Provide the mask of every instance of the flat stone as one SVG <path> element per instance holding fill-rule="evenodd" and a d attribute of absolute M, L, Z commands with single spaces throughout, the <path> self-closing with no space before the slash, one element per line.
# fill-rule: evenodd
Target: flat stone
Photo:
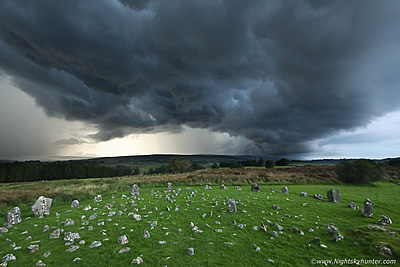
<path fill-rule="evenodd" d="M 100 241 L 94 241 L 88 246 L 91 248 L 98 247 L 102 245 Z"/>
<path fill-rule="evenodd" d="M 348 201 L 347 204 L 347 206 L 353 209 L 357 209 L 358 211 L 359 208 L 356 204 L 351 201 Z"/>
<path fill-rule="evenodd" d="M 73 245 L 71 246 L 67 249 L 65 250 L 68 252 L 73 252 L 79 249 L 80 247 L 76 245 Z"/>
<path fill-rule="evenodd" d="M 378 221 L 378 224 L 382 225 L 387 226 L 392 224 L 392 220 L 388 217 L 387 217 L 384 215 L 383 214 L 381 220 Z"/>
<path fill-rule="evenodd" d="M 131 250 L 130 247 L 126 247 L 121 249 L 118 251 L 119 254 L 129 252 Z"/>
<path fill-rule="evenodd" d="M 47 258 L 47 257 L 51 255 L 51 252 L 50 251 L 46 251 L 43 255 L 43 257 Z"/>

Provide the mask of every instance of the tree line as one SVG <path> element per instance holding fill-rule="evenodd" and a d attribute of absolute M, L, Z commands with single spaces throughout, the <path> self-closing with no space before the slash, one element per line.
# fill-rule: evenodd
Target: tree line
<path fill-rule="evenodd" d="M 137 175 L 141 173 L 138 167 L 132 168 L 123 165 L 109 166 L 86 164 L 83 163 L 70 161 L 66 162 L 38 162 L 14 162 L 0 163 L 0 182 L 20 182 L 29 181 L 48 180 L 71 179 L 75 178 L 79 179 L 86 178 L 99 178 L 120 176 L 133 175 Z"/>
<path fill-rule="evenodd" d="M 238 161 L 234 161 L 215 163 L 214 162 L 211 168 L 235 168 L 254 167 L 258 167 L 273 168 L 276 166 L 288 166 L 290 162 L 291 161 L 285 158 L 282 158 L 276 161 L 270 160 L 268 160 L 264 161 L 261 156 L 258 160 L 250 160 Z"/>
<path fill-rule="evenodd" d="M 156 168 L 150 168 L 145 174 L 151 175 L 154 174 L 163 174 L 178 173 L 182 173 L 189 172 L 201 169 L 204 169 L 204 166 L 196 162 L 192 162 L 188 160 L 184 159 L 186 158 L 174 157 L 176 158 L 171 158 L 166 165 L 162 165 Z"/>

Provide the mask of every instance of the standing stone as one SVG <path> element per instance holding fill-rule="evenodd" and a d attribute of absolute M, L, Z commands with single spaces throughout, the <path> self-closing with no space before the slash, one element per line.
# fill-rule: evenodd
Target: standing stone
<path fill-rule="evenodd" d="M 260 189 L 258 184 L 256 183 L 255 183 L 251 185 L 251 191 L 254 192 L 260 192 Z"/>
<path fill-rule="evenodd" d="M 73 200 L 73 202 L 71 204 L 71 208 L 75 208 L 79 207 L 79 201 L 77 200 Z"/>
<path fill-rule="evenodd" d="M 373 209 L 371 201 L 367 198 L 364 203 L 364 216 L 367 217 L 371 218 L 373 215 Z"/>
<path fill-rule="evenodd" d="M 35 203 L 31 208 L 35 216 L 51 215 L 50 214 L 50 210 L 52 202 L 52 200 L 51 198 L 47 198 L 43 196 L 40 196 Z"/>
<path fill-rule="evenodd" d="M 136 185 L 138 184 L 133 184 L 130 190 L 131 197 L 132 196 L 140 195 L 139 194 L 139 190 L 140 190 L 138 186 Z"/>
<path fill-rule="evenodd" d="M 172 184 L 173 183 L 169 182 L 167 184 L 167 189 L 164 191 L 167 193 L 171 192 L 172 188 Z"/>
<path fill-rule="evenodd" d="M 14 207 L 12 210 L 7 212 L 4 219 L 4 224 L 5 226 L 9 226 L 20 223 L 21 221 L 21 212 L 19 208 L 20 207 Z"/>
<path fill-rule="evenodd" d="M 102 196 L 101 195 L 97 195 L 94 199 L 94 203 L 97 203 L 102 201 Z"/>
<path fill-rule="evenodd" d="M 339 191 L 335 189 L 332 189 L 327 192 L 327 197 L 330 202 L 340 203 Z"/>
<path fill-rule="evenodd" d="M 220 187 L 220 189 L 227 189 L 225 185 L 223 183 Z"/>
<path fill-rule="evenodd" d="M 205 188 L 205 190 L 211 190 L 212 188 L 208 185 L 206 185 Z"/>
<path fill-rule="evenodd" d="M 237 209 L 236 208 L 236 201 L 233 199 L 229 199 L 228 202 L 229 212 L 234 213 L 236 213 Z"/>
<path fill-rule="evenodd" d="M 288 192 L 288 188 L 286 187 L 283 188 L 282 189 L 281 187 L 280 192 L 286 194 L 290 194 Z"/>
<path fill-rule="evenodd" d="M 195 255 L 194 254 L 194 248 L 187 248 L 187 254 L 191 256 Z"/>

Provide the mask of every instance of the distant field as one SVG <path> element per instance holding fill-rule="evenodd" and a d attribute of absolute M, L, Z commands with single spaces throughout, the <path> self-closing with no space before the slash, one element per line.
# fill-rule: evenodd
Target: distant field
<path fill-rule="evenodd" d="M 99 204 L 93 203 L 93 198 L 84 195 L 72 196 L 81 202 L 79 208 L 71 209 L 70 202 L 56 198 L 53 203 L 50 216 L 41 219 L 33 217 L 28 205 L 21 205 L 23 222 L 0 236 L 0 258 L 9 253 L 16 255 L 17 261 L 10 261 L 8 266 L 34 266 L 39 259 L 49 266 L 128 266 L 134 258 L 140 256 L 145 266 L 310 266 L 312 260 L 357 259 L 400 260 L 400 215 L 398 207 L 398 197 L 400 193 L 400 186 L 392 183 L 379 183 L 373 186 L 317 185 L 288 185 L 289 194 L 280 194 L 279 189 L 285 185 L 261 185 L 261 192 L 250 192 L 250 184 L 241 184 L 243 191 L 234 190 L 234 185 L 225 190 L 219 189 L 218 185 L 207 191 L 203 186 L 192 186 L 191 190 L 186 190 L 186 186 L 173 185 L 173 189 L 180 193 L 173 198 L 173 203 L 165 200 L 165 183 L 161 186 L 145 183 L 141 185 L 140 200 L 136 199 L 131 206 L 129 192 L 131 182 L 127 179 L 116 180 L 111 179 L 97 179 L 98 188 L 80 181 L 75 186 L 65 181 L 65 187 L 57 193 L 65 194 L 81 187 L 96 194 L 107 188 L 108 192 L 103 194 L 103 201 Z M 57 239 L 49 239 L 49 233 L 58 227 L 67 232 L 78 232 L 81 239 L 75 240 L 74 245 L 79 245 L 79 249 L 73 252 L 64 251 L 71 246 L 64 245 L 63 234 Z M 374 218 L 365 218 L 362 213 L 346 206 L 347 201 L 352 201 L 361 207 L 366 197 L 371 199 L 374 209 Z M 326 197 L 326 191 L 333 187 L 339 190 L 342 203 L 321 202 L 311 197 L 316 192 Z M 368 225 L 376 223 L 382 214 L 392 218 L 393 224 L 385 232 L 368 228 Z M 326 225 L 336 225 L 345 238 L 337 242 L 326 231 Z M 395 257 L 388 258 L 380 255 L 376 248 L 383 245 L 390 248 Z M 237 213 L 229 213 L 227 203 L 230 198 L 237 200 Z M 39 251 L 32 254 L 27 253 L 26 248 L 34 241 L 38 241 Z M 121 246 L 116 240 L 122 235 L 126 235 L 130 243 Z M 267 227 L 267 232 L 253 230 L 253 226 L 260 226 L 262 221 Z M 15 188 L 23 191 L 34 184 L 14 184 Z M 133 212 L 142 215 L 142 220 L 136 222 L 128 212 Z M 102 246 L 95 248 L 89 248 L 90 243 L 101 240 Z M 76 224 L 64 227 L 63 223 L 69 217 Z M 151 237 L 147 239 L 140 236 L 145 229 L 150 232 Z M 130 252 L 119 254 L 119 249 L 130 247 Z M 194 255 L 190 256 L 186 254 L 187 248 L 194 248 Z M 325 248 L 312 240 L 318 236 Z M 97 210 L 82 211 L 84 207 L 89 205 Z M 96 212 L 98 217 L 92 221 L 87 218 Z M 289 230 L 294 227 L 302 231 L 304 235 Z M 299 197 L 301 191 L 308 192 L 308 197 Z M 43 233 L 44 225 L 50 226 L 50 231 Z M 279 235 L 271 239 L 271 231 L 276 231 Z M 102 207 L 107 203 L 112 203 L 110 210 Z M 45 251 L 50 251 L 51 255 L 47 258 L 43 257 Z M 276 203 L 282 209 L 276 210 L 271 207 Z M 13 206 L 2 207 L 2 214 Z M 157 224 L 153 230 L 150 224 L 157 220 Z M 283 227 L 281 231 L 272 223 L 276 223 Z M 13 250 L 12 243 L 22 248 Z M 117 212 L 112 216 L 107 216 L 110 211 Z M 57 181 L 57 189 L 61 186 L 62 181 Z M 272 186 L 277 193 L 269 193 Z M 195 233 L 195 226 L 203 233 Z M 94 231 L 88 231 L 88 226 L 93 226 Z M 111 182 L 118 183 L 118 187 L 113 187 Z M 42 186 L 46 186 L 45 182 L 36 182 Z M 85 221 L 89 221 L 89 225 L 81 225 Z M 85 244 L 78 244 L 80 240 L 85 240 Z M 155 191 L 154 195 L 149 194 L 151 189 Z M 78 256 L 81 260 L 73 263 Z M 26 236 L 31 236 L 31 240 L 26 240 Z"/>

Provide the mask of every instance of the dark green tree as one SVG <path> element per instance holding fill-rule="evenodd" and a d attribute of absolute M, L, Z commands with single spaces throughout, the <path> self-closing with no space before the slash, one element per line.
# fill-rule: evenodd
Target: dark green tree
<path fill-rule="evenodd" d="M 274 168 L 275 166 L 275 162 L 272 160 L 266 160 L 265 164 L 265 168 Z"/>
<path fill-rule="evenodd" d="M 285 158 L 282 158 L 274 163 L 276 164 L 274 165 L 279 166 L 288 166 L 290 161 L 289 160 Z"/>
<path fill-rule="evenodd" d="M 191 162 L 183 158 L 177 157 L 175 158 L 171 158 L 168 162 L 166 168 L 168 173 L 179 173 L 191 171 Z"/>
<path fill-rule="evenodd" d="M 383 179 L 384 173 L 383 165 L 375 162 L 371 160 L 366 160 L 358 160 L 353 162 L 347 161 L 343 161 L 336 165 L 336 171 L 339 180 L 345 183 L 354 184 L 365 184 L 381 180 Z"/>
<path fill-rule="evenodd" d="M 139 175 L 140 174 L 140 170 L 139 167 L 136 166 L 133 171 L 133 175 Z"/>

